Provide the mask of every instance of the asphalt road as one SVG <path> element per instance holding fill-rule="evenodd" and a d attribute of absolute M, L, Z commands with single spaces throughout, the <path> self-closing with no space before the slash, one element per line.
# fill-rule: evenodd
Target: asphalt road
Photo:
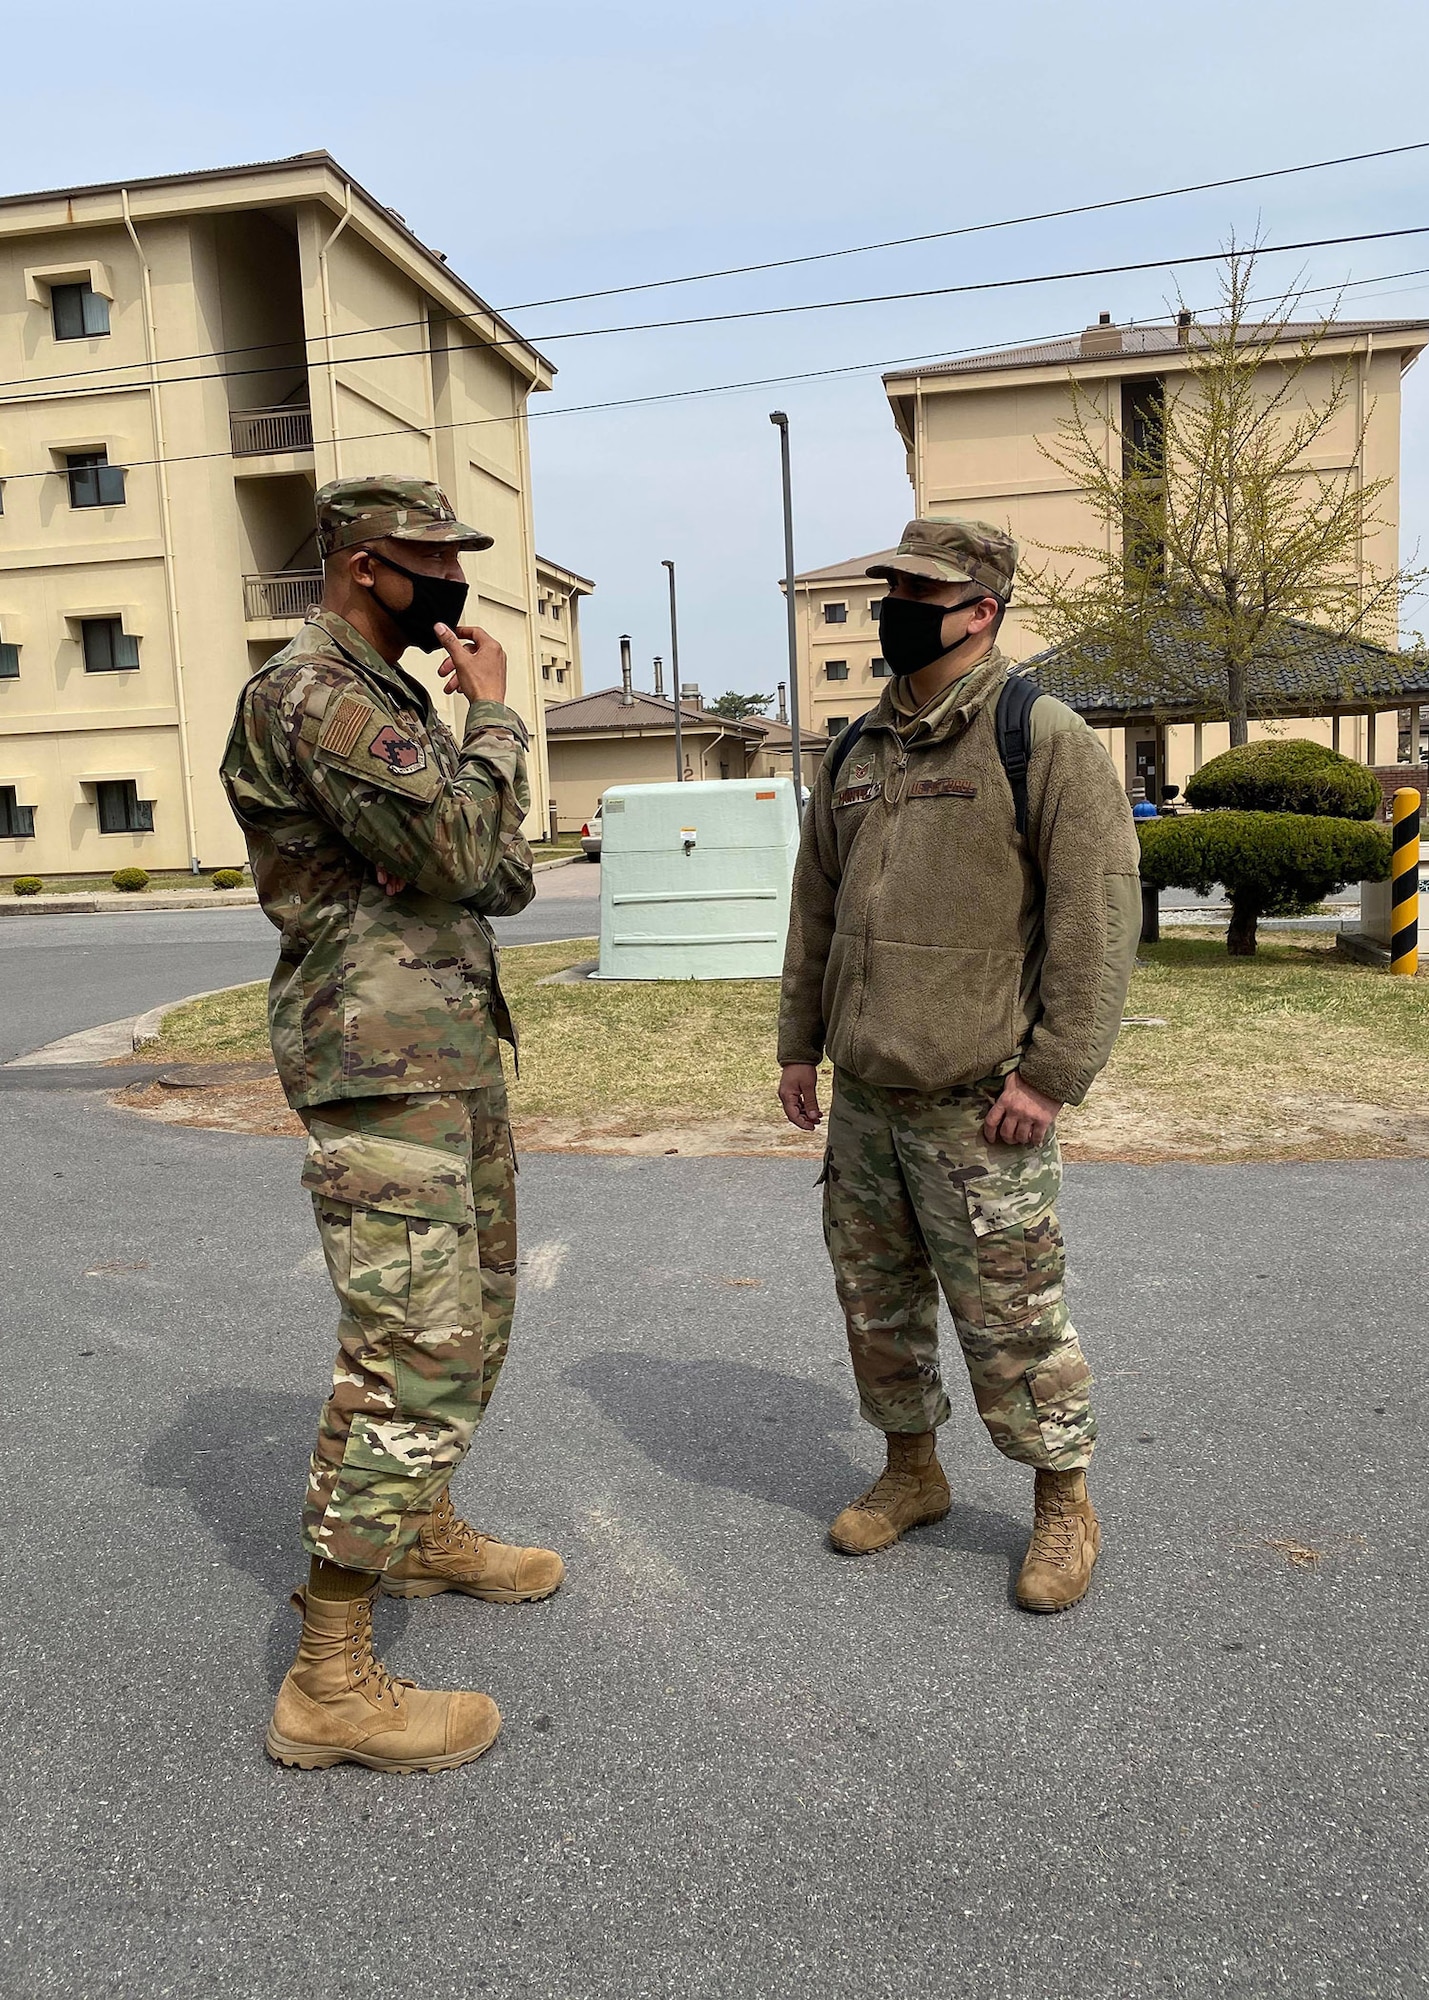
<path fill-rule="evenodd" d="M 417 1992 L 522 2000 L 1086 2000 L 1283 1995 L 1388 2000 L 1425 1993 L 1426 1411 L 1419 1333 L 1429 1173 L 1425 1163 L 1222 1169 L 1074 1168 L 1065 1201 L 1077 1319 L 1097 1370 L 1105 1439 L 1094 1469 L 1106 1549 L 1091 1598 L 1063 1619 L 1030 1620 L 1011 1604 L 1029 1482 L 990 1449 L 964 1392 L 943 1438 L 954 1512 L 891 1552 L 854 1563 L 829 1551 L 822 1528 L 876 1464 L 874 1436 L 856 1421 L 806 1162 L 528 1157 L 520 1179 L 526 1272 L 511 1365 L 456 1491 L 471 1518 L 563 1549 L 569 1583 L 545 1606 L 496 1608 L 453 1599 L 382 1607 L 379 1634 L 398 1671 L 495 1693 L 507 1726 L 479 1766 L 440 1777 L 282 1771 L 261 1756 L 266 1713 L 295 1641 L 296 1515 L 315 1411 L 331 1365 L 333 1311 L 298 1179 L 298 1144 L 149 1125 L 80 1092 L 0 1096 L 0 1179 L 8 1257 L 0 1331 L 9 1456 L 0 1722 L 6 1837 L 0 1849 L 0 1993 L 357 2000 Z M 1274 1540 L 1320 1550 L 1319 1562 L 1292 1567 Z"/>
<path fill-rule="evenodd" d="M 187 994 L 268 977 L 276 956 L 276 932 L 260 910 L 252 906 L 208 911 L 135 912 L 112 915 L 5 917 L 0 922 L 0 1063 L 103 1021 L 122 1019 Z M 600 867 L 579 862 L 537 874 L 537 899 L 518 917 L 500 920 L 495 927 L 504 943 L 543 942 L 598 933 Z"/>

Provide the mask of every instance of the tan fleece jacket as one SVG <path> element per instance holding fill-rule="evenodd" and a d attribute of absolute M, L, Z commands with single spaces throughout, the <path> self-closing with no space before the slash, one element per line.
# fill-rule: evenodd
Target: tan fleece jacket
<path fill-rule="evenodd" d="M 1066 706 L 1044 695 L 1032 711 L 1027 837 L 1016 833 L 1012 793 L 996 745 L 995 706 L 1009 664 L 996 648 L 927 711 L 910 720 L 889 684 L 832 787 L 827 756 L 805 815 L 783 974 L 778 1052 L 780 1063 L 830 1061 L 868 1084 L 932 1092 L 1018 1067 L 1028 1084 L 1061 1103 L 1079 1104 L 1111 1053 L 1140 936 L 1139 852 L 1128 802 L 1110 759 L 1089 728 Z"/>

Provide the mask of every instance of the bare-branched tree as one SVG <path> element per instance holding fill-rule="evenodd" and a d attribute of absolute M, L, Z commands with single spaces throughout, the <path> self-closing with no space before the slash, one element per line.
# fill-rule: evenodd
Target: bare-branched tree
<path fill-rule="evenodd" d="M 1268 305 L 1253 298 L 1256 251 L 1231 245 L 1224 260 L 1220 312 L 1193 325 L 1182 311 L 1187 363 L 1162 389 L 1155 375 L 1119 409 L 1106 410 L 1095 384 L 1071 377 L 1072 408 L 1045 454 L 1080 490 L 1104 533 L 1095 545 L 1040 545 L 1049 561 L 1024 565 L 1032 622 L 1073 680 L 1115 685 L 1161 709 L 1229 721 L 1231 744 L 1244 743 L 1256 702 L 1257 670 L 1294 657 L 1297 636 L 1286 621 L 1308 623 L 1324 633 L 1397 647 L 1402 602 L 1425 581 L 1425 570 L 1373 571 L 1365 547 L 1383 523 L 1376 509 L 1391 480 L 1363 478 L 1362 449 L 1370 412 L 1353 409 L 1355 357 L 1322 354 L 1334 318 L 1301 321 L 1302 292 L 1284 291 Z M 1333 433 L 1336 467 L 1322 466 Z M 1354 424 L 1351 450 L 1343 449 L 1345 423 Z M 1214 692 L 1207 701 L 1207 663 L 1213 664 Z"/>

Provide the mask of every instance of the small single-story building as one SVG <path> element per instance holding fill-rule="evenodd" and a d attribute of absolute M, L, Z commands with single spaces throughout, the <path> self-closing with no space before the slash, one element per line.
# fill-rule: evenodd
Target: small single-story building
<path fill-rule="evenodd" d="M 671 782 L 676 779 L 674 702 L 668 697 L 615 686 L 545 708 L 552 802 L 559 832 L 577 832 L 593 815 L 604 792 L 614 784 Z M 738 779 L 764 774 L 756 769 L 768 725 L 758 720 L 732 722 L 685 699 L 679 707 L 686 780 Z"/>
<path fill-rule="evenodd" d="M 1273 648 L 1251 670 L 1249 706 L 1251 741 L 1293 736 L 1322 742 L 1369 766 L 1423 764 L 1429 744 L 1423 707 L 1429 703 L 1429 660 L 1417 653 L 1399 653 L 1355 637 L 1343 637 L 1299 621 L 1285 620 Z M 1052 648 L 1026 661 L 1023 671 L 1081 715 L 1097 732 L 1122 770 L 1128 791 L 1156 799 L 1165 784 L 1181 786 L 1206 761 L 1229 747 L 1229 726 L 1224 717 L 1224 673 L 1214 654 L 1179 636 L 1151 640 L 1151 667 L 1133 677 L 1070 665 L 1064 648 Z"/>

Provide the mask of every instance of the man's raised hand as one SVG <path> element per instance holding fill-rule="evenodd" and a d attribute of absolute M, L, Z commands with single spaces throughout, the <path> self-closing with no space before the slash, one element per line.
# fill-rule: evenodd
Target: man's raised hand
<path fill-rule="evenodd" d="M 446 693 L 460 692 L 468 701 L 505 701 L 507 674 L 506 656 L 500 643 L 480 628 L 465 625 L 454 630 L 443 624 L 437 624 L 436 634 L 448 657 L 441 670 Z"/>

